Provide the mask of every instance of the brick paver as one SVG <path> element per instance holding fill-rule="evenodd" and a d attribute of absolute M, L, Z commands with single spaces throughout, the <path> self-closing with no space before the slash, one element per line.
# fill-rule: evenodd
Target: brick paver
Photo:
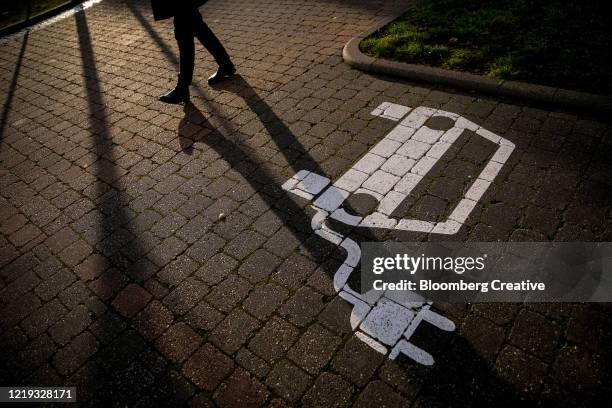
<path fill-rule="evenodd" d="M 313 233 L 307 201 L 286 192 L 280 186 L 302 168 L 336 180 L 396 126 L 392 121 L 369 114 L 383 102 L 437 108 L 457 113 L 513 142 L 517 147 L 453 239 L 481 241 L 609 241 L 612 236 L 610 173 L 612 129 L 609 119 L 584 112 L 570 112 L 367 74 L 349 68 L 341 60 L 341 47 L 353 36 L 380 20 L 399 13 L 406 5 L 394 1 L 211 0 L 201 11 L 232 54 L 240 75 L 213 90 L 204 79 L 214 69 L 211 57 L 199 51 L 192 105 L 184 108 L 161 105 L 155 98 L 172 86 L 178 60 L 170 22 L 153 23 L 147 1 L 106 0 L 86 11 L 19 38 L 0 43 L 0 86 L 3 103 L 0 132 L 0 335 L 2 385 L 77 385 L 81 405 L 198 406 L 511 406 L 531 403 L 596 406 L 610 390 L 609 347 L 612 323 L 609 305 L 502 304 L 438 305 L 443 314 L 454 321 L 458 330 L 444 335 L 424 329 L 413 338 L 435 355 L 436 365 L 427 368 L 405 359 L 389 360 L 360 341 L 349 328 L 350 304 L 336 295 L 331 280 L 346 253 Z M 491 147 L 487 144 L 460 138 L 399 206 L 394 215 L 436 222 L 461 198 L 467 180 L 478 175 Z M 419 134 L 408 152 L 411 162 L 397 156 L 379 170 L 380 163 L 362 161 L 358 170 L 373 175 L 363 187 L 386 192 L 408 170 L 419 176 L 420 147 L 432 134 Z M 363 240 L 414 240 L 451 237 L 417 232 L 357 229 L 351 233 Z M 372 196 L 355 194 L 348 204 L 358 215 L 372 212 Z"/>

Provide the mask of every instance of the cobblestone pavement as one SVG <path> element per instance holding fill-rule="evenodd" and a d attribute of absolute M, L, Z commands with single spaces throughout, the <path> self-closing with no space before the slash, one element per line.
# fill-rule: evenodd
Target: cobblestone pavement
<path fill-rule="evenodd" d="M 336 181 L 396 124 L 370 113 L 383 102 L 438 108 L 457 113 L 513 142 L 517 147 L 457 234 L 447 235 L 359 228 L 346 232 L 357 239 L 515 241 L 609 241 L 612 237 L 611 206 L 612 134 L 609 119 L 525 105 L 511 101 L 364 74 L 341 63 L 341 48 L 349 38 L 404 8 L 400 1 L 211 1 L 201 10 L 236 62 L 240 76 L 213 90 L 204 81 L 213 68 L 211 58 L 200 51 L 192 106 L 170 108 L 155 99 L 173 85 L 177 59 L 170 22 L 153 23 L 147 1 L 107 1 L 27 36 L 0 44 L 1 112 L 0 135 L 0 374 L 2 385 L 76 385 L 82 405 L 193 406 L 494 406 L 542 404 L 593 407 L 610 394 L 611 310 L 608 305 L 558 304 L 506 304 L 436 305 L 439 311 L 458 326 L 450 334 L 421 325 L 412 340 L 435 356 L 436 363 L 428 368 L 401 357 L 394 361 L 370 348 L 353 334 L 349 324 L 350 304 L 336 295 L 331 280 L 346 254 L 312 232 L 309 202 L 283 190 L 280 185 L 303 168 Z M 442 220 L 493 151 L 491 144 L 463 135 L 393 213 L 430 221 Z M 367 213 L 371 199 L 348 199 L 355 213 Z"/>

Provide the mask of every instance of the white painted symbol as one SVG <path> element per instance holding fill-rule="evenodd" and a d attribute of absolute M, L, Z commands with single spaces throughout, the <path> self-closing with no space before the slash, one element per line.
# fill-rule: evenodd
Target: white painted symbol
<path fill-rule="evenodd" d="M 411 291 L 369 291 L 364 294 L 354 291 L 346 282 L 360 260 L 362 250 L 355 241 L 338 233 L 327 226 L 326 220 L 330 218 L 354 226 L 447 234 L 456 234 L 495 178 L 515 148 L 513 143 L 454 113 L 423 107 L 413 109 L 400 105 L 384 102 L 371 113 L 400 123 L 393 129 L 352 167 L 331 185 L 329 179 L 306 170 L 300 171 L 281 187 L 308 200 L 314 200 L 311 206 L 316 210 L 311 225 L 316 234 L 346 250 L 347 256 L 343 264 L 334 275 L 334 288 L 342 298 L 354 305 L 349 323 L 357 336 L 372 348 L 394 359 L 401 353 L 424 365 L 433 365 L 433 356 L 410 342 L 411 337 L 421 322 L 425 321 L 444 331 L 453 331 L 456 327 L 451 320 L 431 310 L 431 302 Z M 445 221 L 437 223 L 413 219 L 396 220 L 390 216 L 466 129 L 471 131 L 497 145 L 496 151 Z M 365 193 L 377 198 L 379 203 L 375 212 L 365 217 L 350 214 L 341 207 L 350 194 Z M 453 120 L 454 126 L 447 130 L 434 130 L 424 124 L 435 115 Z"/>

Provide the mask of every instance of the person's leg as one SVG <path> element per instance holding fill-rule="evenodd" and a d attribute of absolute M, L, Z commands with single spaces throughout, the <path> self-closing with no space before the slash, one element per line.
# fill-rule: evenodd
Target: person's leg
<path fill-rule="evenodd" d="M 220 67 L 212 76 L 208 78 L 208 83 L 212 85 L 220 82 L 227 78 L 231 77 L 236 71 L 234 64 L 233 64 L 229 55 L 219 40 L 208 26 L 203 20 L 201 15 L 197 9 L 193 9 L 191 16 L 194 29 L 194 35 L 205 47 L 212 55 Z"/>
<path fill-rule="evenodd" d="M 195 53 L 194 36 L 192 20 L 189 14 L 181 13 L 174 16 L 174 32 L 179 50 L 179 70 L 178 81 L 175 89 L 160 97 L 161 101 L 175 104 L 185 102 L 189 99 L 189 85 L 191 84 L 193 77 Z"/>
<path fill-rule="evenodd" d="M 179 50 L 179 78 L 178 82 L 179 86 L 188 87 L 191 83 L 193 78 L 195 54 L 194 33 L 193 21 L 189 14 L 181 14 L 176 15 L 174 18 L 174 31 Z"/>
<path fill-rule="evenodd" d="M 214 58 L 220 67 L 229 66 L 233 66 L 229 55 L 219 40 L 208 26 L 203 20 L 199 10 L 194 9 L 191 14 L 192 24 L 194 31 L 194 35 L 211 54 Z"/>

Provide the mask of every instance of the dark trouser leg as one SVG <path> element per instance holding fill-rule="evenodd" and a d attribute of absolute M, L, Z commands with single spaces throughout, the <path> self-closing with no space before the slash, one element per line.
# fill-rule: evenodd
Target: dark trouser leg
<path fill-rule="evenodd" d="M 177 88 L 186 88 L 191 84 L 193 77 L 195 53 L 194 36 L 192 20 L 188 14 L 177 14 L 174 18 L 174 28 L 175 36 L 179 49 L 179 76 Z"/>
<path fill-rule="evenodd" d="M 219 65 L 220 66 L 231 66 L 233 65 L 227 52 L 219 40 L 208 26 L 203 20 L 201 15 L 197 9 L 194 9 L 191 15 L 193 31 L 195 36 L 211 54 Z"/>

